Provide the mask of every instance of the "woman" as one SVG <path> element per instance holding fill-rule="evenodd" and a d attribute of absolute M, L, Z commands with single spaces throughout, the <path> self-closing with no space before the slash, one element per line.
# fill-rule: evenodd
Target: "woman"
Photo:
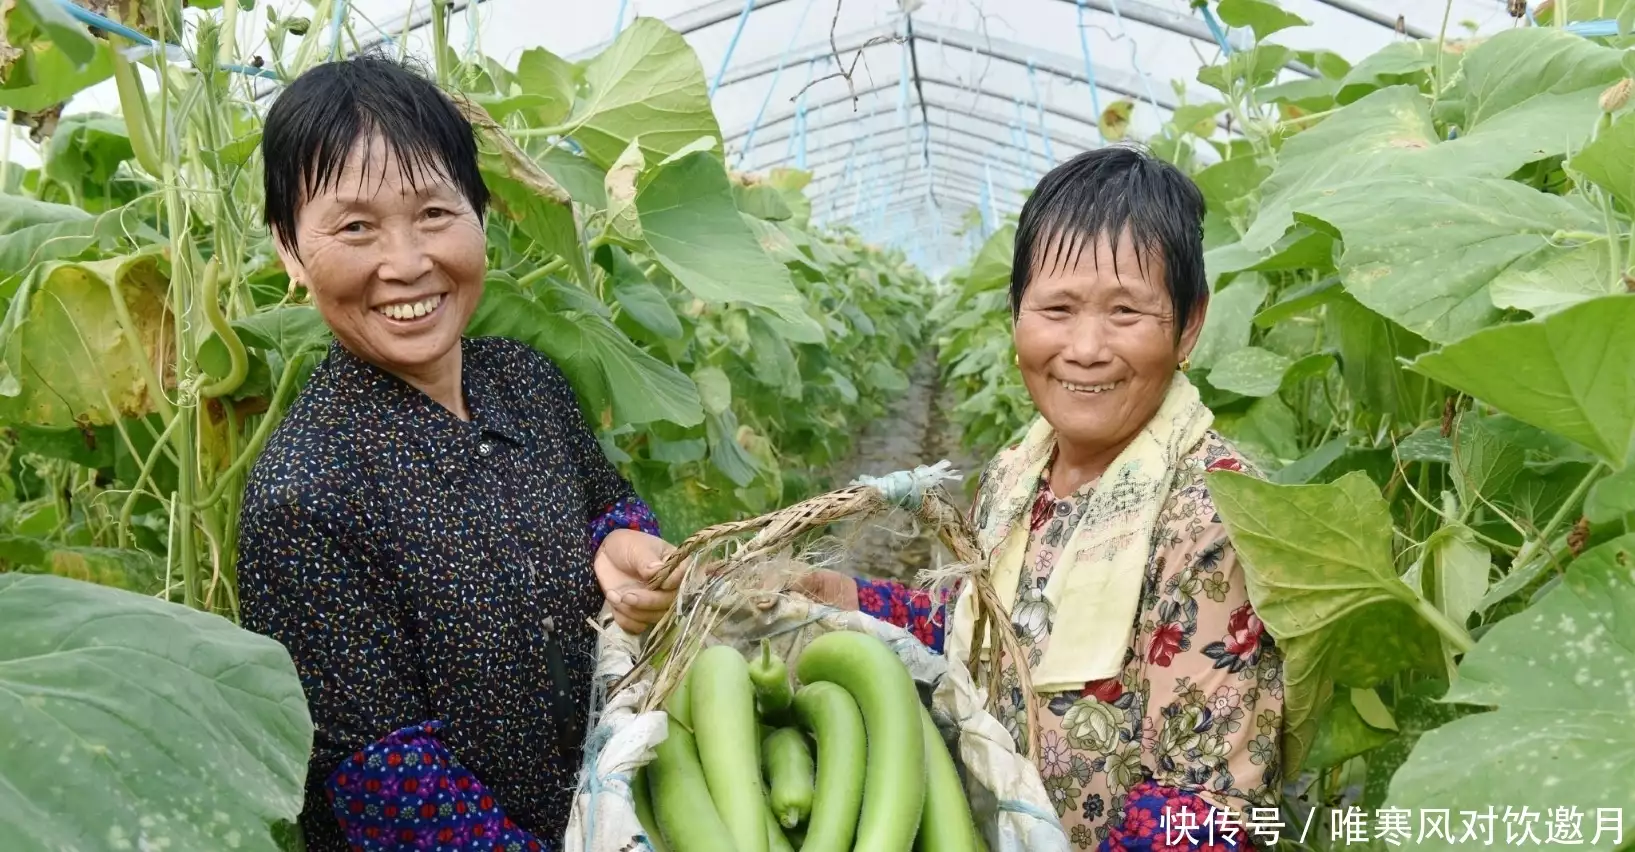
<path fill-rule="evenodd" d="M 1208 294 L 1202 255 L 1203 197 L 1187 177 L 1166 163 L 1129 148 L 1111 147 L 1083 154 L 1046 175 L 1021 209 L 1010 293 L 1017 364 L 1040 415 L 1020 445 L 1000 453 L 984 472 L 972 514 L 995 586 L 1008 607 L 1041 706 L 1040 770 L 1074 848 L 1114 850 L 1243 843 L 1255 808 L 1273 807 L 1277 800 L 1283 688 L 1281 657 L 1255 616 L 1236 557 L 1204 482 L 1207 470 L 1249 470 L 1243 458 L 1211 428 L 1212 416 L 1182 371 L 1204 323 Z M 963 596 L 949 618 L 923 593 L 892 583 L 852 580 L 830 572 L 813 579 L 814 595 L 911 629 L 923 642 L 962 661 L 969 657 L 973 624 Z M 1025 748 L 1025 718 L 1014 660 L 1005 658 L 1002 719 Z M 1234 835 L 1207 829 L 1231 818 L 1240 828 Z"/>
<path fill-rule="evenodd" d="M 667 608 L 675 592 L 644 585 L 669 549 L 648 510 L 604 457 L 564 377 L 547 358 L 514 341 L 462 337 L 484 289 L 486 190 L 479 174 L 474 129 L 434 85 L 387 60 L 364 57 L 318 66 L 290 84 L 267 114 L 263 139 L 268 224 L 291 279 L 307 288 L 335 340 L 259 459 L 246 487 L 238 571 L 243 624 L 286 645 L 300 675 L 316 729 L 301 825 L 310 851 L 448 848 L 552 849 L 565 828 L 589 703 L 596 619 L 605 599 L 622 629 L 641 632 Z"/>

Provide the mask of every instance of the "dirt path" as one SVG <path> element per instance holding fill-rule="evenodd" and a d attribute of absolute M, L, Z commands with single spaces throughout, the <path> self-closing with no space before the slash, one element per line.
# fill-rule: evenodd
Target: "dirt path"
<path fill-rule="evenodd" d="M 837 487 L 860 475 L 882 475 L 946 459 L 969 480 L 979 472 L 978 462 L 959 446 L 959 431 L 946 414 L 957 401 L 940 386 L 935 351 L 923 355 L 910 372 L 910 388 L 885 415 L 863 427 L 862 435 L 850 457 L 830 471 Z M 932 565 L 934 557 L 947 557 L 928 535 L 920 534 L 904 515 L 880 517 L 850 528 L 837 528 L 833 531 L 846 542 L 844 563 L 833 566 L 862 576 L 912 581 L 918 571 Z M 949 488 L 962 510 L 968 504 L 963 481 Z"/>

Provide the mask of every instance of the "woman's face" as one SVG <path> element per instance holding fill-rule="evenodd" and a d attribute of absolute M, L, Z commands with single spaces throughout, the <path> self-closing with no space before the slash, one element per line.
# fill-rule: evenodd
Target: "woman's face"
<path fill-rule="evenodd" d="M 1075 263 L 1064 264 L 1047 255 L 1022 295 L 1013 333 L 1020 371 L 1034 403 L 1062 442 L 1088 453 L 1117 453 L 1158 411 L 1183 354 L 1190 351 L 1203 324 L 1204 310 L 1194 311 L 1178 344 L 1161 260 L 1149 258 L 1144 266 L 1130 238 L 1124 238 L 1115 257 L 1106 238 L 1085 246 Z"/>
<path fill-rule="evenodd" d="M 419 169 L 412 183 L 405 179 L 396 156 L 379 136 L 359 140 L 338 178 L 302 205 L 297 218 L 298 259 L 279 244 L 279 253 L 291 275 L 309 287 L 318 310 L 339 341 L 359 357 L 397 375 L 423 377 L 458 362 L 460 338 L 482 294 L 486 264 L 484 231 L 477 214 L 455 184 L 440 173 Z"/>

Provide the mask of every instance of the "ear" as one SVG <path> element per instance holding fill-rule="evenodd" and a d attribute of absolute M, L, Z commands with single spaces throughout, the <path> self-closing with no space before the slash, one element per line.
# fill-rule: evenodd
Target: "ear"
<path fill-rule="evenodd" d="M 272 234 L 274 247 L 281 262 L 293 284 L 309 285 L 302 262 L 286 245 L 277 229 L 275 227 Z"/>

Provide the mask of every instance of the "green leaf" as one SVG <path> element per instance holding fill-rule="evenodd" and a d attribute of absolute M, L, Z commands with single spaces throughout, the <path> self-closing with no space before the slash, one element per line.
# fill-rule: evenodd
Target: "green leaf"
<path fill-rule="evenodd" d="M 736 439 L 738 425 L 736 417 L 730 408 L 717 413 L 706 414 L 705 419 L 707 438 L 710 449 L 710 458 L 713 466 L 739 487 L 746 486 L 755 479 L 758 469 L 756 459 L 748 453 Z"/>
<path fill-rule="evenodd" d="M 1461 419 L 1452 448 L 1453 478 L 1461 503 L 1466 506 L 1479 506 L 1482 496 L 1491 502 L 1505 496 L 1518 477 L 1523 473 L 1525 456 L 1521 449 L 1511 444 L 1489 424 L 1486 419 L 1468 416 Z"/>
<path fill-rule="evenodd" d="M 1416 85 L 1425 80 L 1436 63 L 1436 42 L 1428 40 L 1395 41 L 1365 58 L 1347 72 L 1341 80 L 1341 86 L 1336 98 L 1340 104 L 1350 104 L 1377 90 L 1403 84 Z"/>
<path fill-rule="evenodd" d="M 1420 376 L 1399 369 L 1397 359 L 1417 355 L 1428 348 L 1423 340 L 1357 303 L 1350 295 L 1342 293 L 1325 307 L 1329 335 L 1339 352 L 1342 377 L 1361 410 L 1380 416 L 1418 417 L 1412 409 L 1418 404 L 1425 383 Z"/>
<path fill-rule="evenodd" d="M 1228 287 L 1211 296 L 1205 323 L 1191 355 L 1194 367 L 1198 369 L 1211 369 L 1224 357 L 1247 346 L 1250 340 L 1252 318 L 1267 295 L 1268 285 L 1259 275 L 1239 277 Z"/>
<path fill-rule="evenodd" d="M 558 185 L 565 189 L 574 201 L 599 209 L 605 209 L 608 205 L 604 186 L 605 171 L 585 157 L 554 146 L 535 158 L 539 168 L 552 178 Z"/>
<path fill-rule="evenodd" d="M 621 307 L 640 325 L 665 339 L 680 339 L 683 334 L 683 328 L 666 295 L 648 280 L 622 250 L 614 249 L 613 296 Z"/>
<path fill-rule="evenodd" d="M 152 554 L 141 551 L 111 548 L 63 546 L 54 541 L 15 535 L 0 535 L 0 565 L 7 569 L 19 569 L 24 573 L 42 573 L 153 596 L 162 590 L 165 570 L 163 562 Z"/>
<path fill-rule="evenodd" d="M 1577 246 L 1565 248 L 1552 245 L 1540 249 L 1500 273 L 1489 285 L 1489 295 L 1496 308 L 1525 310 L 1536 316 L 1543 316 L 1597 297 L 1626 291 L 1620 277 L 1614 271 L 1605 242 L 1592 242 Z"/>
<path fill-rule="evenodd" d="M 1302 212 L 1338 228 L 1344 239 L 1341 272 L 1345 288 L 1363 304 L 1432 342 L 1451 342 L 1491 325 L 1500 316 L 1486 287 L 1496 276 L 1543 247 L 1557 229 L 1594 229 L 1598 218 L 1580 204 L 1507 180 L 1468 178 L 1386 178 L 1349 186 L 1343 191 L 1302 206 Z"/>
<path fill-rule="evenodd" d="M 596 402 L 604 391 L 610 398 L 615 425 L 648 423 L 663 420 L 687 427 L 701 423 L 703 413 L 696 385 L 687 376 L 638 347 L 604 317 L 592 314 L 562 315 L 510 287 L 490 281 L 471 324 L 472 334 L 508 337 L 528 343 L 551 358 L 569 378 L 581 398 Z M 587 405 L 592 414 L 598 409 Z"/>
<path fill-rule="evenodd" d="M 1418 682 L 1399 692 L 1393 698 L 1392 713 L 1400 731 L 1399 735 L 1366 755 L 1367 768 L 1363 807 L 1371 812 L 1384 806 L 1392 774 L 1401 766 L 1424 733 L 1470 713 L 1471 708 L 1440 703 L 1435 697 L 1446 691 L 1446 684 L 1432 680 Z"/>
<path fill-rule="evenodd" d="M 698 389 L 700 399 L 707 414 L 718 415 L 730 409 L 732 398 L 732 384 L 725 372 L 715 366 L 705 366 L 694 371 L 692 378 Z"/>
<path fill-rule="evenodd" d="M 1425 603 L 1396 575 L 1392 555 L 1393 526 L 1389 509 L 1367 476 L 1353 471 L 1330 484 L 1286 486 L 1267 483 L 1242 474 L 1219 472 L 1208 475 L 1210 492 L 1242 558 L 1249 592 L 1259 618 L 1283 649 L 1287 687 L 1286 730 L 1294 742 L 1286 743 L 1285 768 L 1298 770 L 1333 685 L 1369 688 L 1407 668 L 1434 668 L 1439 653 L 1437 635 L 1422 619 L 1415 608 Z"/>
<path fill-rule="evenodd" d="M 158 255 L 152 252 L 85 263 L 55 263 L 42 266 L 22 284 L 0 328 L 0 419 L 46 426 L 68 427 L 83 422 L 105 426 L 125 417 L 144 415 L 152 410 L 151 367 L 170 331 L 165 304 L 168 281 L 160 269 Z M 119 310 L 129 315 L 134 340 L 121 327 Z M 124 304 L 116 309 L 114 298 L 116 292 Z"/>
<path fill-rule="evenodd" d="M 1350 435 L 1341 435 L 1329 440 L 1306 456 L 1278 471 L 1270 477 L 1273 482 L 1292 485 L 1307 483 L 1314 479 L 1343 455 L 1349 447 Z"/>
<path fill-rule="evenodd" d="M 1472 531 L 1462 524 L 1450 523 L 1435 532 L 1426 543 L 1425 573 L 1423 590 L 1432 603 L 1454 623 L 1463 626 L 1479 605 L 1488 588 L 1491 559 L 1489 551 L 1476 540 Z"/>
<path fill-rule="evenodd" d="M 45 152 L 43 170 L 47 176 L 77 189 L 84 186 L 88 193 L 103 194 L 121 164 L 135 157 L 124 119 L 98 114 L 68 116 L 60 123 Z"/>
<path fill-rule="evenodd" d="M 1372 727 L 1384 730 L 1397 731 L 1398 727 L 1390 712 L 1374 689 L 1362 689 L 1352 688 L 1350 692 L 1350 703 L 1362 719 Z"/>
<path fill-rule="evenodd" d="M 566 259 L 580 282 L 589 284 L 590 275 L 584 256 L 572 207 L 541 194 L 527 184 L 485 168 L 485 179 L 499 208 L 545 253 Z"/>
<path fill-rule="evenodd" d="M 786 268 L 763 251 L 739 213 L 733 200 L 730 185 L 720 160 L 708 153 L 693 153 L 669 164 L 656 167 L 639 192 L 636 202 L 644 235 L 655 259 L 683 285 L 701 299 L 715 303 L 741 302 L 768 308 L 792 323 L 815 326 L 815 322 L 805 314 L 803 297 L 795 288 Z"/>
<path fill-rule="evenodd" d="M 144 596 L 58 577 L 0 574 L 0 619 L 8 638 L 0 644 L 0 728 L 29 734 L 0 738 L 0 786 L 7 790 L 6 818 L 0 821 L 0 849 L 124 848 L 278 850 L 269 828 L 276 821 L 294 821 L 301 810 L 313 730 L 301 684 L 287 651 L 278 642 L 236 627 L 226 619 Z"/>
<path fill-rule="evenodd" d="M 1257 43 L 1272 34 L 1285 29 L 1311 25 L 1310 21 L 1284 10 L 1269 0 L 1220 0 L 1218 11 L 1221 20 L 1231 27 L 1248 27 L 1253 30 Z"/>
<path fill-rule="evenodd" d="M 1372 750 L 1394 739 L 1396 735 L 1392 729 L 1385 729 L 1369 724 L 1360 713 L 1354 700 L 1335 700 L 1318 723 L 1315 739 L 1302 767 L 1309 770 L 1320 770 L 1339 765 L 1356 756 Z M 1373 690 L 1351 690 L 1351 696 L 1361 693 L 1374 696 L 1374 702 L 1380 701 Z"/>
<path fill-rule="evenodd" d="M 1522 615 L 1499 621 L 1463 659 L 1444 702 L 1492 706 L 1495 711 L 1467 716 L 1425 733 L 1390 783 L 1389 804 L 1399 807 L 1481 811 L 1499 803 L 1539 802 L 1542 807 L 1573 806 L 1592 815 L 1599 808 L 1620 808 L 1624 836 L 1635 828 L 1635 814 L 1629 811 L 1628 779 L 1635 777 L 1635 668 L 1635 537 L 1625 536 L 1586 552 L 1568 568 L 1563 582 Z M 1455 844 L 1429 836 L 1423 848 L 1452 849 Z"/>
<path fill-rule="evenodd" d="M 1328 277 L 1283 295 L 1277 302 L 1254 315 L 1253 325 L 1263 328 L 1270 328 L 1288 319 L 1306 313 L 1331 302 L 1343 294 L 1338 277 Z"/>
<path fill-rule="evenodd" d="M 1242 241 L 1256 252 L 1276 243 L 1291 224 L 1293 214 L 1321 201 L 1358 194 L 1353 190 L 1338 194 L 1338 187 L 1391 177 L 1460 178 L 1506 178 L 1526 164 L 1571 151 L 1584 142 L 1594 125 L 1600 92 L 1621 75 L 1621 52 L 1554 29 L 1522 28 L 1504 31 L 1472 48 L 1464 57 L 1465 98 L 1462 107 L 1467 117 L 1457 139 L 1443 143 L 1432 121 L 1429 98 L 1410 86 L 1395 86 L 1373 92 L 1284 143 L 1276 169 L 1264 184 L 1261 209 Z M 1391 215 L 1415 213 L 1413 209 L 1380 203 Z"/>
<path fill-rule="evenodd" d="M 575 65 L 542 48 L 535 47 L 524 51 L 518 63 L 515 79 L 518 86 L 525 95 L 530 97 L 529 109 L 537 120 L 546 125 L 555 125 L 565 120 L 571 111 L 575 99 L 576 83 Z"/>
<path fill-rule="evenodd" d="M 1568 165 L 1586 179 L 1607 191 L 1622 202 L 1626 211 L 1635 214 L 1635 157 L 1630 157 L 1630 152 L 1635 150 L 1635 113 L 1626 113 L 1613 122 L 1610 128 L 1600 132 L 1597 137 L 1571 158 Z"/>
<path fill-rule="evenodd" d="M 1217 388 L 1245 396 L 1262 397 L 1276 393 L 1281 385 L 1285 373 L 1291 365 L 1290 360 L 1284 356 L 1256 347 L 1246 347 L 1232 352 L 1221 358 L 1209 373 L 1209 383 Z"/>
<path fill-rule="evenodd" d="M 333 336 L 315 307 L 296 305 L 258 312 L 234 321 L 232 325 L 247 346 L 278 352 L 286 362 L 305 354 L 321 352 L 329 346 Z"/>
<path fill-rule="evenodd" d="M 1635 466 L 1631 466 L 1598 480 L 1587 494 L 1584 506 L 1585 516 L 1593 523 L 1612 523 L 1635 511 Z"/>
<path fill-rule="evenodd" d="M 0 107 L 21 112 L 44 112 L 64 103 L 78 93 L 110 79 L 113 73 L 112 48 L 104 41 L 93 41 L 94 51 L 90 62 L 82 67 L 66 52 L 56 45 L 51 45 L 42 50 L 34 49 L 26 50 L 0 74 Z M 47 5 L 56 5 L 50 0 L 34 0 Z"/>
<path fill-rule="evenodd" d="M 84 25 L 80 24 L 54 0 L 15 0 L 7 5 L 3 13 L 4 39 L 11 47 L 21 49 L 31 48 L 37 40 L 45 40 L 58 49 L 71 61 L 76 71 L 81 71 L 93 60 L 96 50 L 96 43 Z"/>
<path fill-rule="evenodd" d="M 1635 294 L 1600 297 L 1537 320 L 1492 328 L 1420 357 L 1411 364 L 1413 370 L 1463 391 L 1528 424 L 1565 436 L 1590 450 L 1615 467 L 1621 467 L 1629 456 L 1635 431 L 1635 388 L 1628 380 L 1635 372 L 1635 338 L 1626 331 L 1635 320 Z"/>
<path fill-rule="evenodd" d="M 774 186 L 766 184 L 744 185 L 735 181 L 731 184 L 735 201 L 740 211 L 761 220 L 772 221 L 782 221 L 792 219 L 793 213 L 782 192 Z"/>
<path fill-rule="evenodd" d="M 18 275 L 44 262 L 76 258 L 99 244 L 109 244 L 128 231 L 139 231 L 130 207 L 121 207 L 93 216 L 74 206 L 53 204 L 17 195 L 0 194 L 0 277 Z"/>
<path fill-rule="evenodd" d="M 1171 121 L 1178 129 L 1207 139 L 1213 135 L 1216 129 L 1216 117 L 1227 108 L 1225 104 L 1214 102 L 1199 104 L 1187 104 L 1179 106 L 1171 116 Z"/>
<path fill-rule="evenodd" d="M 584 64 L 585 97 L 577 102 L 567 122 L 567 134 L 580 144 L 593 162 L 608 168 L 630 142 L 639 135 L 643 152 L 651 163 L 660 161 L 705 135 L 719 140 L 721 134 L 708 96 L 708 85 L 696 54 L 682 36 L 653 17 L 638 17 L 608 48 Z"/>

